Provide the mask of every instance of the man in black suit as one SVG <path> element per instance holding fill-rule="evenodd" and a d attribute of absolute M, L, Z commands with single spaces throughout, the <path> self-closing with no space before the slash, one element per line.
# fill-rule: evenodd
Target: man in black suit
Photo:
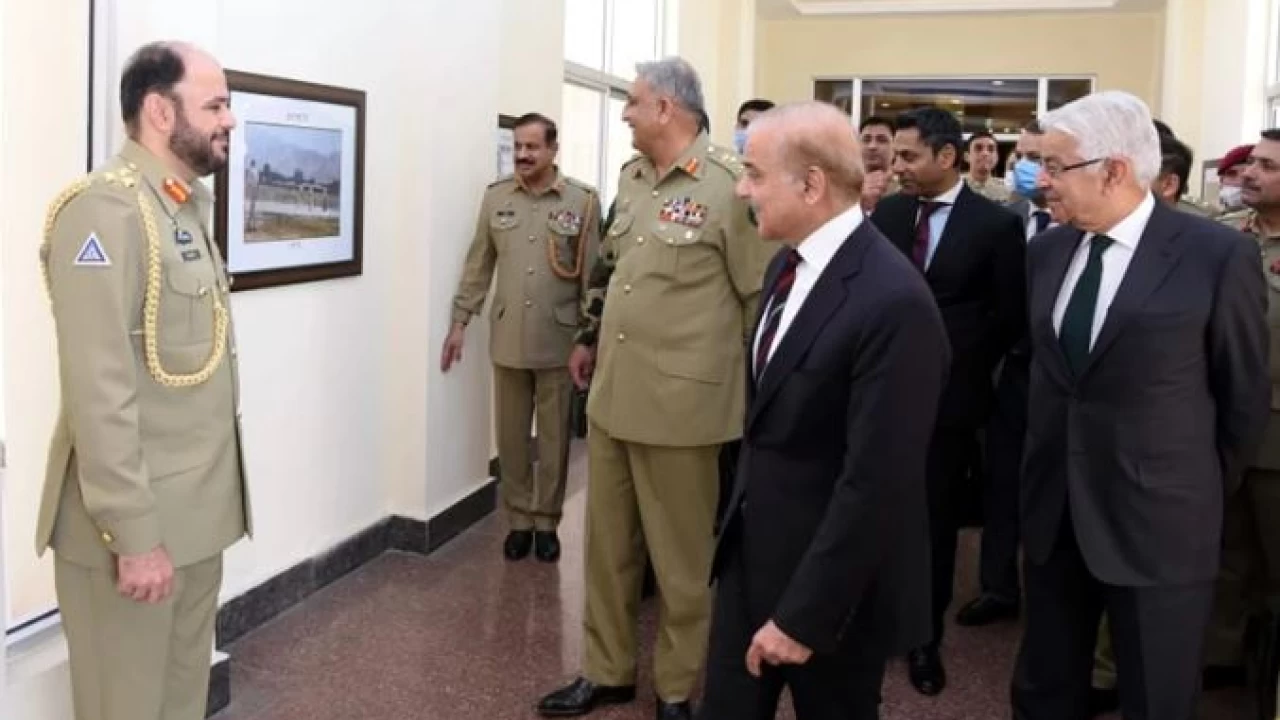
<path fill-rule="evenodd" d="M 712 566 L 718 584 L 701 717 L 705 720 L 772 720 L 782 688 L 789 686 L 798 720 L 872 720 L 877 718 L 885 661 L 930 636 L 928 538 L 924 461 L 950 353 L 939 314 L 919 274 L 864 217 L 858 201 L 863 174 L 856 140 L 844 114 L 823 103 L 808 103 L 774 109 L 755 120 L 746 149 L 746 173 L 737 190 L 754 205 L 762 238 L 777 239 L 787 247 L 771 263 L 748 359 L 748 410 L 738 473 Z"/>
<path fill-rule="evenodd" d="M 1019 720 L 1076 720 L 1087 717 L 1091 661 L 1100 615 L 1106 608 L 1117 664 L 1121 708 L 1126 719 L 1192 720 L 1200 684 L 1199 671 L 1220 553 L 1224 495 L 1237 484 L 1261 437 L 1269 407 L 1267 300 L 1257 244 L 1236 231 L 1156 202 L 1148 189 L 1160 166 L 1159 142 L 1146 106 L 1131 94 L 1107 92 L 1090 95 L 1044 116 L 1042 186 L 1051 205 L 1061 203 L 1073 224 L 1048 231 L 1028 247 L 1032 363 L 1021 513 L 1026 568 L 1027 624 L 1013 682 L 1013 711 Z"/>
<path fill-rule="evenodd" d="M 924 273 L 946 325 L 952 351 L 950 374 L 940 405 L 937 426 L 928 450 L 928 494 L 932 542 L 933 633 L 930 641 L 909 653 L 910 682 L 922 693 L 935 696 L 945 687 L 946 676 L 939 652 L 945 623 L 944 616 L 952 597 L 957 537 L 962 518 L 959 511 L 972 502 L 963 491 L 976 492 L 968 482 L 977 450 L 977 432 L 990 415 L 993 369 L 1025 329 L 1025 243 L 1021 220 L 1012 213 L 967 188 L 959 173 L 963 144 L 961 125 L 951 113 L 936 108 L 924 108 L 901 115 L 896 122 L 893 170 L 900 177 L 903 193 L 882 199 L 872 216 L 873 223 Z"/>

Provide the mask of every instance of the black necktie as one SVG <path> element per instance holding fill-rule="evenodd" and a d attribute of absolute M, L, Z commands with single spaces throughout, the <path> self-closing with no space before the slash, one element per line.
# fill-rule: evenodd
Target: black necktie
<path fill-rule="evenodd" d="M 1065 309 L 1059 332 L 1060 345 L 1073 372 L 1079 373 L 1087 360 L 1091 350 L 1093 326 L 1103 269 L 1102 256 L 1106 249 L 1115 241 L 1106 235 L 1095 235 L 1090 241 L 1089 255 L 1085 267 L 1078 280 Z"/>
<path fill-rule="evenodd" d="M 1033 215 L 1035 222 L 1035 235 L 1044 232 L 1048 227 L 1051 221 L 1051 217 L 1049 212 L 1042 210 L 1038 210 L 1033 213 Z"/>

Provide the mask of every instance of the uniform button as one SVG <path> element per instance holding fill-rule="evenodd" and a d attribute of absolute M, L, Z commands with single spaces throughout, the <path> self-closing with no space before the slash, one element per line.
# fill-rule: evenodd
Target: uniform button
<path fill-rule="evenodd" d="M 632 292 L 632 285 L 628 284 L 624 286 L 624 292 L 628 294 Z"/>
<path fill-rule="evenodd" d="M 673 239 L 675 238 L 667 238 L 666 243 L 669 245 L 674 245 L 675 240 Z"/>
<path fill-rule="evenodd" d="M 533 302 L 530 300 L 526 300 L 524 304 L 524 306 L 528 308 L 533 306 Z"/>
<path fill-rule="evenodd" d="M 533 275 L 535 271 L 533 267 L 529 267 L 528 269 L 527 267 L 527 274 L 532 275 Z"/>
<path fill-rule="evenodd" d="M 621 342 L 625 342 L 626 337 L 624 333 L 619 333 L 617 337 L 618 341 Z"/>
<path fill-rule="evenodd" d="M 201 286 L 198 290 L 198 296 L 203 297 L 207 295 L 209 291 L 209 288 Z"/>
<path fill-rule="evenodd" d="M 655 190 L 651 192 L 652 196 L 652 197 L 656 198 L 659 196 L 659 192 Z"/>
<path fill-rule="evenodd" d="M 536 236 L 531 235 L 530 237 L 529 235 L 529 241 L 532 242 L 536 241 Z"/>
<path fill-rule="evenodd" d="M 107 531 L 102 531 L 101 536 L 102 540 L 107 544 L 113 543 L 115 538 L 111 532 Z"/>
<path fill-rule="evenodd" d="M 637 240 L 637 244 L 641 244 L 640 245 L 644 244 L 644 238 L 642 237 L 638 237 Z"/>

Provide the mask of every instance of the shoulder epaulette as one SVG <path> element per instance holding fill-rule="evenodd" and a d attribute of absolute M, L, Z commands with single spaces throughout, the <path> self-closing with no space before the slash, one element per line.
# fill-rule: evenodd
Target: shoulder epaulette
<path fill-rule="evenodd" d="M 706 158 L 713 163 L 723 168 L 731 174 L 735 179 L 741 176 L 745 171 L 741 159 L 737 154 L 730 150 L 713 145 L 709 145 Z"/>
<path fill-rule="evenodd" d="M 621 167 L 626 168 L 632 165 L 638 161 L 644 158 L 644 155 L 640 153 L 636 153 L 624 163 Z"/>
<path fill-rule="evenodd" d="M 515 176 L 513 174 L 509 174 L 501 177 L 489 184 L 486 188 L 494 188 L 498 186 L 515 180 Z"/>
<path fill-rule="evenodd" d="M 597 194 L 596 189 L 592 186 L 575 178 L 565 175 L 563 178 L 566 183 L 575 187 L 589 194 Z"/>

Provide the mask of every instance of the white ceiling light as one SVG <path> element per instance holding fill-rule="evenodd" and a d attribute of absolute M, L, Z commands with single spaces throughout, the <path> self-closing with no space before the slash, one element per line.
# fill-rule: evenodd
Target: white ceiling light
<path fill-rule="evenodd" d="M 1015 12 L 1057 10 L 1086 10 L 1113 9 L 1119 0 L 790 0 L 792 6 L 802 15 L 845 15 L 968 12 Z"/>

